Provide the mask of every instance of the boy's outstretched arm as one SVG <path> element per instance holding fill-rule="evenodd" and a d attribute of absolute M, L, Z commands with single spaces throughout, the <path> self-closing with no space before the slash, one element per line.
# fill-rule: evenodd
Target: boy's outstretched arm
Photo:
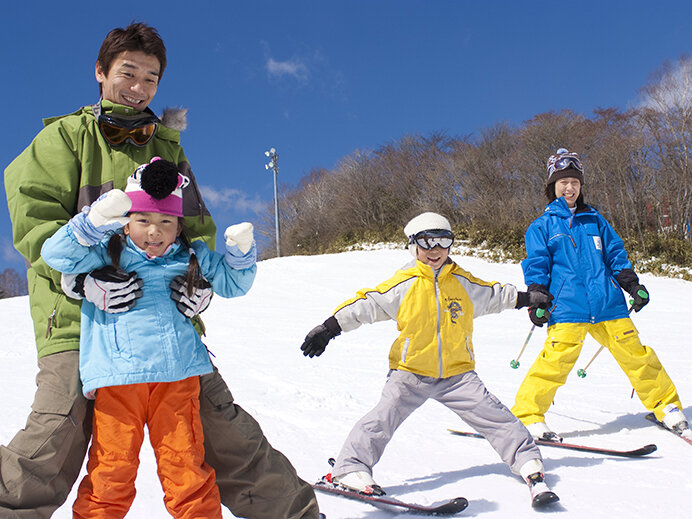
<path fill-rule="evenodd" d="M 336 318 L 331 316 L 321 324 L 312 329 L 307 335 L 301 347 L 304 356 L 312 357 L 321 355 L 324 351 L 329 341 L 340 334 L 342 330 Z"/>

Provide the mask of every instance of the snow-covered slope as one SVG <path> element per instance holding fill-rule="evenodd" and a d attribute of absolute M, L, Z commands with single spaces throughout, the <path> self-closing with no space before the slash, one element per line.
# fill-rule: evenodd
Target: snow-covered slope
<path fill-rule="evenodd" d="M 360 289 L 385 279 L 411 258 L 405 250 L 377 250 L 308 257 L 287 257 L 260 262 L 256 282 L 247 296 L 229 301 L 216 296 L 204 317 L 208 331 L 206 341 L 237 402 L 257 418 L 272 444 L 286 454 L 305 480 L 315 480 L 328 471 L 327 458 L 336 455 L 352 424 L 377 402 L 387 370 L 387 352 L 396 332 L 394 323 L 378 323 L 335 338 L 321 357 L 308 359 L 298 349 L 307 331 L 330 315 L 336 305 Z M 586 379 L 576 377 L 576 368 L 558 394 L 548 416 L 548 423 L 572 442 L 627 449 L 656 442 L 659 451 L 643 459 L 622 459 L 543 448 L 548 482 L 562 498 L 556 511 L 569 518 L 651 517 L 683 517 L 690 503 L 692 446 L 645 421 L 646 412 L 611 356 L 605 351 L 590 366 Z M 452 436 L 447 427 L 467 428 L 451 412 L 435 402 L 428 402 L 402 425 L 374 471 L 375 478 L 392 495 L 428 505 L 455 496 L 466 496 L 471 504 L 459 517 L 534 517 L 526 486 L 506 468 L 486 441 Z M 654 348 L 677 386 L 687 414 L 692 418 L 692 304 L 692 283 L 644 275 L 640 277 L 652 294 L 652 303 L 633 317 L 644 343 Z M 0 423 L 0 443 L 7 444 L 24 423 L 33 398 L 36 361 L 27 298 L 0 299 L 0 320 L 5 340 L 0 352 L 0 379 L 3 419 Z M 545 329 L 536 329 L 517 371 L 510 368 L 532 326 L 525 311 L 510 310 L 475 320 L 474 342 L 478 372 L 488 388 L 510 407 L 519 384 L 545 339 Z M 144 446 L 137 484 L 138 494 L 128 518 L 167 517 L 150 447 Z M 335 497 L 317 494 L 320 506 L 329 519 L 389 518 L 397 515 Z M 455 260 L 480 278 L 523 285 L 520 265 L 487 263 L 476 258 L 454 255 Z M 599 347 L 592 338 L 587 339 L 577 368 L 584 367 Z M 74 493 L 54 517 L 69 519 Z M 224 509 L 224 517 L 234 517 Z"/>

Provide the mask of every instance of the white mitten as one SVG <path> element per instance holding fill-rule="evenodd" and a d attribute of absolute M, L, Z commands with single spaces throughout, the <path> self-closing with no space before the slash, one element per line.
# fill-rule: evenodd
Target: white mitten
<path fill-rule="evenodd" d="M 253 236 L 253 225 L 247 221 L 242 223 L 230 226 L 225 231 L 224 236 L 226 245 L 225 260 L 230 267 L 240 270 L 252 267 L 256 262 L 257 254 L 255 242 Z"/>
<path fill-rule="evenodd" d="M 252 224 L 248 222 L 243 222 L 238 224 L 232 225 L 227 228 L 224 234 L 226 244 L 230 247 L 237 245 L 238 249 L 245 255 L 251 248 L 254 240 L 254 236 L 253 232 L 254 228 Z"/>
<path fill-rule="evenodd" d="M 85 246 L 91 246 L 101 241 L 108 232 L 115 231 L 121 228 L 129 222 L 129 218 L 124 216 L 130 209 L 132 205 L 131 199 L 122 190 L 114 189 L 102 195 L 94 202 L 72 218 L 68 223 L 79 243 Z"/>

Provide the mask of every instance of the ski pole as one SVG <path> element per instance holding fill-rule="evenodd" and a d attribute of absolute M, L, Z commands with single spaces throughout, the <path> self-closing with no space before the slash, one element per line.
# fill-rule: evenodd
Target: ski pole
<path fill-rule="evenodd" d="M 518 359 L 519 359 L 525 350 L 536 327 L 535 323 L 531 328 L 518 355 L 516 359 L 513 359 L 510 363 L 511 369 L 515 369 L 519 368 L 520 364 Z M 544 311 L 539 309 L 542 313 Z M 538 317 L 542 317 L 543 313 L 542 315 Z M 538 316 L 538 310 L 537 313 Z"/>
<path fill-rule="evenodd" d="M 578 370 L 577 373 L 578 377 L 583 378 L 587 377 L 586 376 L 586 370 L 596 358 L 599 354 L 604 348 L 604 346 L 601 346 L 594 355 L 584 368 Z"/>
<path fill-rule="evenodd" d="M 510 366 L 512 369 L 516 369 L 520 367 L 519 359 L 525 350 L 537 325 L 533 324 L 525 341 L 516 359 L 514 359 L 510 362 Z M 557 305 L 557 301 L 556 301 L 559 296 L 564 285 L 564 279 L 558 291 L 555 302 L 550 310 L 539 308 L 537 309 L 536 314 L 537 317 L 542 318 L 548 311 L 548 316 Z"/>
<path fill-rule="evenodd" d="M 604 348 L 604 346 L 601 346 L 594 355 L 584 368 L 578 370 L 577 373 L 578 377 L 583 378 L 585 378 L 587 374 L 586 370 L 600 353 Z M 628 313 L 632 313 L 633 307 L 630 307 Z"/>

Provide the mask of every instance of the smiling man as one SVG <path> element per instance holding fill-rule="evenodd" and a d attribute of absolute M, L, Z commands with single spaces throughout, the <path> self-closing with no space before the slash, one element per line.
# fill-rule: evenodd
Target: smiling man
<path fill-rule="evenodd" d="M 156 56 L 139 51 L 122 51 L 114 60 L 109 69 L 107 64 L 101 64 L 106 58 L 101 58 L 96 64 L 95 76 L 100 85 L 102 97 L 116 103 L 128 106 L 140 111 L 145 109 L 153 98 L 157 90 L 162 66 Z"/>
<path fill-rule="evenodd" d="M 84 297 L 108 313 L 128 311 L 137 304 L 141 283 L 134 273 L 103 269 L 67 279 L 48 267 L 39 254 L 44 241 L 84 207 L 114 188 L 124 189 L 131 171 L 157 156 L 172 162 L 192 182 L 183 197 L 184 229 L 190 240 L 203 240 L 214 250 L 216 227 L 205 206 L 180 141 L 180 132 L 159 119 L 148 107 L 155 95 L 166 67 L 166 48 L 156 29 L 143 24 L 137 23 L 110 31 L 102 43 L 94 70 L 102 98 L 68 115 L 44 120 L 45 127 L 5 171 L 5 182 L 15 247 L 26 258 L 31 310 L 38 352 L 37 392 L 25 427 L 0 452 L 0 518 L 5 519 L 41 519 L 50 517 L 66 499 L 80 471 L 90 439 L 92 406 L 82 395 L 79 373 L 80 299 Z M 200 414 L 204 431 L 205 461 L 215 469 L 222 502 L 237 516 L 258 519 L 317 519 L 318 511 L 313 489 L 298 477 L 289 461 L 268 443 L 256 421 L 238 405 L 217 370 L 200 378 Z M 182 314 L 192 318 L 208 305 L 209 294 L 187 297 L 185 284 L 173 288 L 171 294 Z"/>

